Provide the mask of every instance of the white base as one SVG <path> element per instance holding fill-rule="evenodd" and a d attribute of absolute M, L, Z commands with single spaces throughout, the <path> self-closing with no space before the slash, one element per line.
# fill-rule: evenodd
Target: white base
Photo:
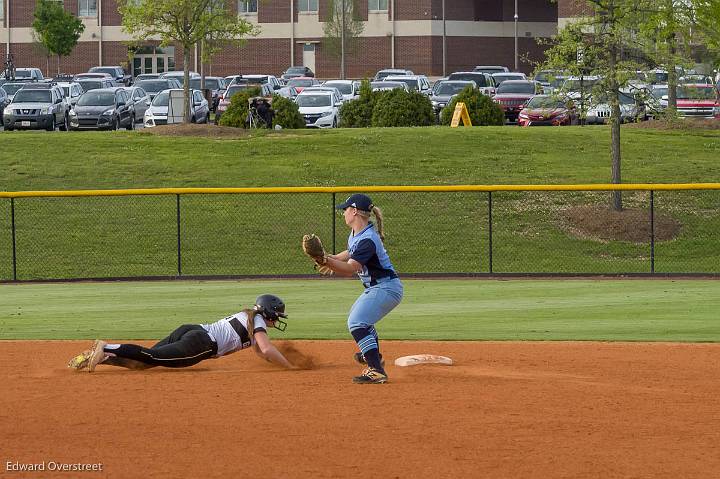
<path fill-rule="evenodd" d="M 396 359 L 394 365 L 403 367 L 421 364 L 437 364 L 452 365 L 453 363 L 452 359 L 448 357 L 429 354 L 420 354 L 418 355 L 412 355 L 400 357 Z"/>

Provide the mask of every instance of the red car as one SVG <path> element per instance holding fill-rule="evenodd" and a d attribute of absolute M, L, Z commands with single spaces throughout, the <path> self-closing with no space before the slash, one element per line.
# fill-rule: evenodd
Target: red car
<path fill-rule="evenodd" d="M 677 109 L 679 114 L 686 117 L 699 118 L 713 118 L 720 119 L 720 103 L 718 100 L 718 92 L 713 85 L 701 84 L 686 84 L 678 86 L 677 91 Z M 667 99 L 664 95 L 662 99 L 665 107 L 667 105 Z"/>
<path fill-rule="evenodd" d="M 298 93 L 300 93 L 307 87 L 320 85 L 320 82 L 314 78 L 310 77 L 297 77 L 287 80 L 287 86 L 291 86 L 295 87 Z"/>
<path fill-rule="evenodd" d="M 492 99 L 501 106 L 505 114 L 505 117 L 508 122 L 517 122 L 519 114 L 529 99 L 536 95 L 542 93 L 542 87 L 538 82 L 526 80 L 505 80 L 497 87 L 496 94 Z"/>
<path fill-rule="evenodd" d="M 576 125 L 578 120 L 577 113 L 572 102 L 545 95 L 536 95 L 528 101 L 524 108 L 520 112 L 518 118 L 518 126 L 551 126 Z"/>

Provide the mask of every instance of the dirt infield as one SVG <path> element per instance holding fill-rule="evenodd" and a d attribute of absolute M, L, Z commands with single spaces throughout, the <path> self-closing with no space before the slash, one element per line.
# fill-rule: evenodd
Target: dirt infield
<path fill-rule="evenodd" d="M 405 354 L 432 353 L 453 357 L 454 366 L 387 367 L 392 382 L 385 385 L 354 385 L 349 379 L 360 370 L 350 359 L 354 346 L 350 342 L 292 341 L 310 370 L 279 371 L 247 351 L 182 370 L 156 369 L 140 372 L 100 366 L 95 374 L 68 371 L 65 362 L 91 342 L 0 342 L 0 347 L 0 477 L 212 478 L 216 477 L 269 478 L 580 478 L 645 478 L 716 477 L 720 468 L 720 344 L 549 342 L 383 342 L 383 353 L 389 360 Z M 59 464 L 79 464 L 101 464 L 102 472 L 50 472 Z M 27 464 L 42 464 L 46 471 L 27 473 L 13 470 Z"/>

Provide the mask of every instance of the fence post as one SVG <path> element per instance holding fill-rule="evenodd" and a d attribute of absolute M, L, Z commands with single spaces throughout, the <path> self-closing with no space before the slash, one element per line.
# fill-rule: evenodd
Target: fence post
<path fill-rule="evenodd" d="M 182 277 L 181 260 L 181 226 L 180 199 L 180 195 L 176 193 L 176 215 L 177 237 L 177 275 Z"/>
<path fill-rule="evenodd" d="M 650 263 L 651 273 L 655 274 L 655 245 L 654 222 L 654 191 L 650 189 L 650 253 Z"/>
<path fill-rule="evenodd" d="M 334 191 L 332 194 L 332 203 L 331 207 L 332 221 L 332 250 L 333 254 L 336 254 L 336 215 L 335 211 L 336 199 L 336 194 Z"/>
<path fill-rule="evenodd" d="M 13 281 L 17 281 L 17 269 L 16 246 L 16 234 L 15 217 L 15 213 L 14 198 L 11 198 L 11 220 L 12 242 L 12 257 L 13 277 Z"/>
<path fill-rule="evenodd" d="M 493 232 L 492 223 L 493 225 L 492 216 L 492 191 L 488 191 L 488 226 L 489 236 L 488 249 L 489 273 L 493 273 Z"/>

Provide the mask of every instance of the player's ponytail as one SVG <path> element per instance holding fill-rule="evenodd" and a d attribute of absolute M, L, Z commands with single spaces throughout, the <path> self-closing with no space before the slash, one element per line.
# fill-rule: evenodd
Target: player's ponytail
<path fill-rule="evenodd" d="M 378 233 L 383 243 L 385 238 L 383 226 L 383 217 L 382 212 L 377 206 L 373 206 L 372 212 L 375 216 L 376 220 L 376 228 Z"/>

